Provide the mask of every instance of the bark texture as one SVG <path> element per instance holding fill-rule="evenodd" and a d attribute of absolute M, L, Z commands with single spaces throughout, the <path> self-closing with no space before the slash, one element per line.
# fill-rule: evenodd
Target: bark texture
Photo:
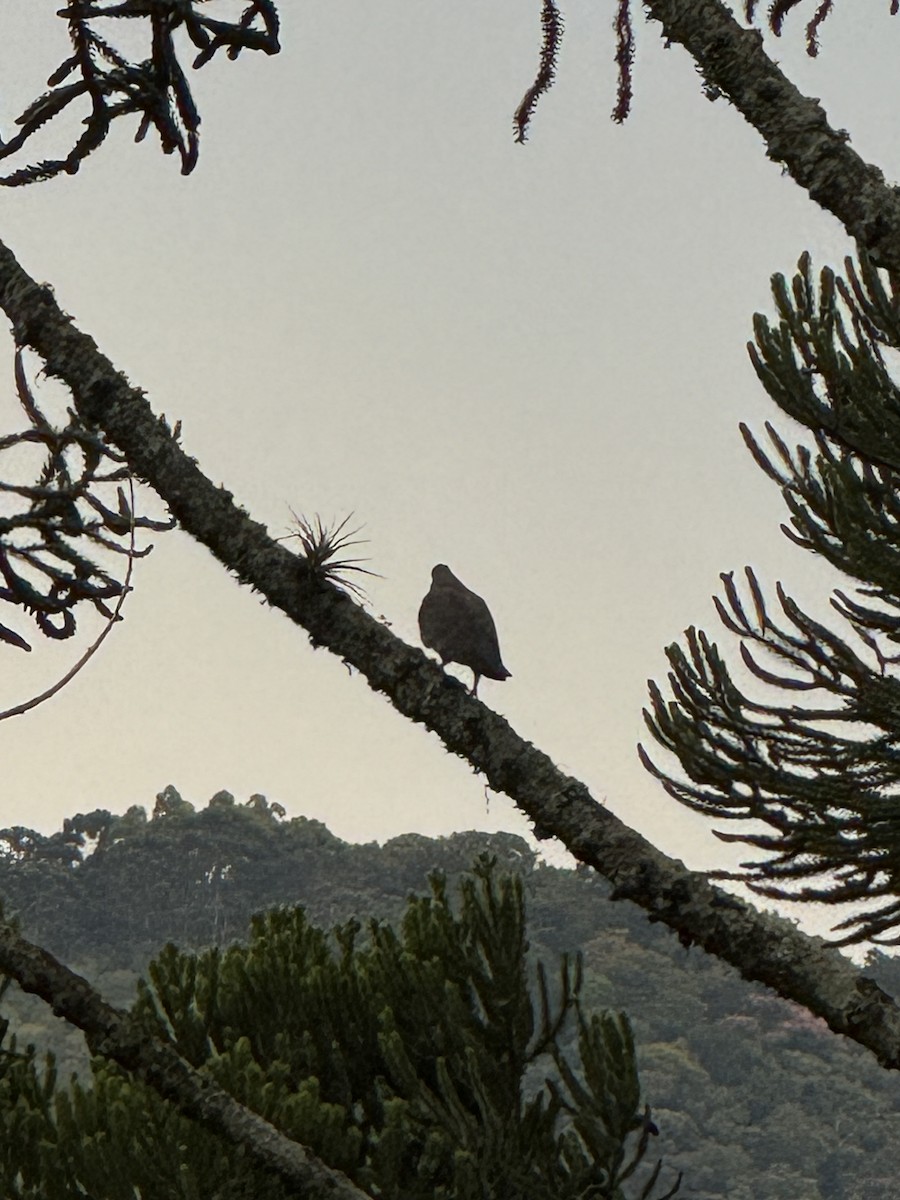
<path fill-rule="evenodd" d="M 803 95 L 765 52 L 760 32 L 741 26 L 721 0 L 645 0 L 645 9 L 661 26 L 667 40 L 682 45 L 691 55 L 712 94 L 720 91 L 762 136 L 770 158 L 781 165 L 820 207 L 836 216 L 851 236 L 870 252 L 876 264 L 900 276 L 900 189 L 888 185 L 880 169 L 864 161 L 850 145 L 848 132 L 832 128 L 818 100 Z"/>
<path fill-rule="evenodd" d="M 313 645 L 326 647 L 364 675 L 372 689 L 385 694 L 400 713 L 437 734 L 449 751 L 467 760 L 497 791 L 506 793 L 531 819 L 539 836 L 559 838 L 580 861 L 594 868 L 614 884 L 616 899 L 630 899 L 676 931 L 686 945 L 695 943 L 733 964 L 747 978 L 764 982 L 784 997 L 803 1004 L 832 1028 L 868 1047 L 885 1067 L 900 1068 L 900 1011 L 891 997 L 820 939 L 807 937 L 786 920 L 761 913 L 660 852 L 598 803 L 583 784 L 559 771 L 552 761 L 417 650 L 407 645 L 338 590 L 310 574 L 302 560 L 277 543 L 237 505 L 230 494 L 207 479 L 146 400 L 57 306 L 52 290 L 31 280 L 8 248 L 0 244 L 0 305 L 11 319 L 17 340 L 42 355 L 48 373 L 65 381 L 83 418 L 98 426 L 125 455 L 135 475 L 150 482 L 188 533 L 207 546 L 228 569 L 307 631 Z"/>

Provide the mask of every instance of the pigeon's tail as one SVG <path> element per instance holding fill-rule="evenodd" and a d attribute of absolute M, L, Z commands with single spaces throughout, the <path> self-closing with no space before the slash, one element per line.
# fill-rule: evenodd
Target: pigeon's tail
<path fill-rule="evenodd" d="M 488 678 L 501 681 L 512 677 L 512 673 L 507 670 L 501 663 L 499 668 L 488 670 L 482 670 L 480 674 Z"/>

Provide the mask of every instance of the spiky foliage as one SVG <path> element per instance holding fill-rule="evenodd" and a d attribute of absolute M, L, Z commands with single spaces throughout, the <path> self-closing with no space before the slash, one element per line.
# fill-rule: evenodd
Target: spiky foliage
<path fill-rule="evenodd" d="M 16 120 L 19 132 L 0 142 L 0 161 L 14 156 L 48 125 L 82 103 L 89 109 L 83 121 L 83 131 L 64 157 L 39 161 L 0 177 L 0 185 L 15 186 L 47 179 L 64 172 L 74 174 L 88 155 L 104 142 L 114 119 L 131 114 L 138 116 L 137 140 L 142 140 L 151 127 L 155 128 L 165 154 L 178 153 L 183 175 L 192 172 L 198 158 L 200 118 L 179 55 L 179 40 L 183 34 L 198 51 L 191 66 L 200 68 L 222 49 L 233 60 L 243 49 L 278 53 L 278 14 L 273 0 L 250 0 L 237 20 L 206 14 L 208 0 L 73 0 L 54 15 L 66 21 L 73 52 L 48 77 L 49 90 L 30 103 Z M 146 33 L 148 56 L 136 61 L 112 40 L 117 26 L 141 29 Z"/>
<path fill-rule="evenodd" d="M 820 0 L 806 28 L 807 52 L 812 58 L 818 55 L 818 36 L 820 27 L 833 10 L 835 0 Z M 800 4 L 802 0 L 771 0 L 767 14 L 767 24 L 776 35 L 780 36 L 786 16 Z M 744 0 L 744 14 L 748 22 L 754 21 L 759 0 Z M 890 0 L 890 13 L 895 16 L 900 8 L 900 0 Z"/>
<path fill-rule="evenodd" d="M 364 939 L 356 921 L 327 934 L 309 924 L 301 909 L 282 909 L 254 918 L 249 944 L 191 955 L 169 946 L 153 963 L 135 1008 L 149 1031 L 171 1039 L 186 1059 L 370 1193 L 384 1198 L 457 1197 L 474 1200 L 657 1197 L 659 1167 L 637 1171 L 654 1128 L 640 1102 L 631 1030 L 623 1014 L 581 1012 L 581 963 L 561 962 L 558 987 L 552 990 L 543 971 L 529 990 L 521 879 L 496 875 L 491 862 L 483 859 L 462 886 L 458 912 L 451 907 L 442 878 L 433 878 L 431 896 L 411 899 L 401 930 L 372 921 Z M 288 1194 L 277 1179 L 266 1178 L 238 1152 L 178 1115 L 158 1095 L 97 1060 L 93 1085 L 36 1091 L 35 1071 L 0 1090 L 4 1127 L 16 1112 L 20 1137 L 5 1140 L 0 1162 L 0 1194 L 13 1200 L 65 1200 L 80 1194 L 111 1200 L 206 1196 L 276 1200 Z M 579 1052 L 563 1047 L 563 1035 L 575 1024 Z"/>
<path fill-rule="evenodd" d="M 541 24 L 542 28 L 542 41 L 538 69 L 534 81 L 526 92 L 516 111 L 514 118 L 515 140 L 519 143 L 524 143 L 527 139 L 531 120 L 540 97 L 548 91 L 555 80 L 558 56 L 564 31 L 564 20 L 554 0 L 542 0 Z"/>
<path fill-rule="evenodd" d="M 541 24 L 542 38 L 538 69 L 534 81 L 526 92 L 516 111 L 514 118 L 515 141 L 523 144 L 528 138 L 532 120 L 539 101 L 555 82 L 564 28 L 563 16 L 555 0 L 542 0 Z M 630 115 L 633 95 L 633 67 L 635 52 L 633 16 L 633 0 L 616 0 L 616 14 L 614 24 L 616 39 L 617 95 L 611 118 L 619 124 Z M 818 56 L 820 27 L 833 10 L 835 0 L 820 0 L 806 27 L 806 52 L 813 57 Z M 802 0 L 771 0 L 765 15 L 765 22 L 776 36 L 781 35 L 786 17 Z M 758 0 L 744 0 L 743 13 L 748 23 L 754 22 L 758 15 Z M 889 0 L 891 15 L 896 15 L 900 9 L 900 0 Z M 716 88 L 706 86 L 707 95 L 714 99 L 721 94 Z"/>
<path fill-rule="evenodd" d="M 619 0 L 615 22 L 616 36 L 616 61 L 618 74 L 617 99 L 612 116 L 615 123 L 622 123 L 630 113 L 633 93 L 633 81 L 632 77 L 635 48 L 631 0 Z"/>
<path fill-rule="evenodd" d="M 523 143 L 527 140 L 533 116 L 541 97 L 550 90 L 555 80 L 564 29 L 564 18 L 555 0 L 542 0 L 541 22 L 542 38 L 538 68 L 534 81 L 527 90 L 514 115 L 515 142 Z M 632 96 L 632 70 L 634 58 L 634 36 L 632 16 L 632 0 L 617 0 L 615 28 L 616 34 L 616 62 L 618 74 L 617 98 L 612 117 L 618 123 L 624 121 L 630 112 Z"/>
<path fill-rule="evenodd" d="M 655 739 L 679 758 L 687 779 L 676 779 L 641 757 L 679 801 L 711 817 L 762 822 L 770 832 L 720 833 L 719 837 L 754 847 L 764 855 L 737 873 L 718 872 L 719 876 L 744 878 L 758 893 L 777 898 L 867 904 L 837 925 L 843 943 L 870 939 L 900 944 L 900 656 L 900 394 L 890 364 L 900 350 L 900 304 L 871 263 L 846 261 L 846 279 L 824 268 L 817 286 L 806 254 L 790 287 L 781 275 L 772 280 L 778 324 L 757 314 L 750 356 L 762 384 L 781 409 L 810 432 L 810 443 L 791 448 L 770 424 L 766 450 L 745 427 L 743 433 L 757 463 L 780 488 L 791 517 L 783 531 L 800 546 L 822 556 L 859 583 L 853 595 L 837 589 L 830 602 L 845 624 L 842 635 L 805 612 L 779 583 L 774 614 L 752 570 L 747 568 L 744 594 L 730 573 L 723 575 L 724 597 L 715 601 L 723 624 L 739 639 L 744 672 L 768 687 L 749 691 L 707 635 L 689 628 L 685 646 L 668 647 L 670 700 L 651 682 L 651 711 L 644 716 Z"/>
<path fill-rule="evenodd" d="M 132 560 L 148 553 L 152 547 L 134 548 L 135 529 L 169 530 L 173 523 L 137 515 L 121 484 L 130 485 L 131 476 L 122 456 L 116 453 L 95 430 L 89 429 L 69 409 L 64 426 L 55 425 L 38 405 L 20 348 L 14 360 L 17 396 L 29 423 L 23 431 L 0 437 L 0 454 L 5 454 L 0 489 L 0 603 L 30 615 L 41 633 L 48 638 L 68 638 L 76 631 L 76 606 L 85 601 L 109 619 L 113 615 L 106 602 L 122 596 L 128 585 L 98 560 L 98 553 Z M 39 450 L 36 477 L 23 482 L 14 480 L 30 447 Z M 28 651 L 31 647 L 23 635 L 0 623 L 0 640 Z M 114 490 L 115 506 L 111 504 L 110 489 Z"/>
<path fill-rule="evenodd" d="M 346 578 L 345 573 L 349 571 L 376 577 L 377 573 L 360 565 L 366 559 L 354 558 L 338 558 L 337 556 L 350 547 L 362 544 L 365 539 L 353 540 L 362 527 L 343 532 L 353 516 L 352 512 L 339 523 L 326 524 L 317 513 L 312 520 L 291 510 L 296 529 L 287 537 L 299 539 L 309 571 L 315 576 L 355 596 L 363 602 L 367 599 L 364 589 L 354 581 Z"/>
<path fill-rule="evenodd" d="M 806 39 L 807 53 L 812 57 L 817 56 L 819 48 L 818 37 L 820 28 L 834 8 L 834 0 L 820 0 L 806 27 Z M 766 17 L 767 25 L 777 36 L 781 35 L 785 19 L 791 11 L 799 6 L 802 0 L 770 0 Z M 744 15 L 747 21 L 751 22 L 755 19 L 759 0 L 744 0 Z M 900 0 L 889 0 L 891 15 L 896 15 L 900 9 Z"/>

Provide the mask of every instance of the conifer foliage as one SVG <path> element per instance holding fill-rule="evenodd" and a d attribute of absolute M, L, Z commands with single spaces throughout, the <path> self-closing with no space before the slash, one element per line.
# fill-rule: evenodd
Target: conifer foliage
<path fill-rule="evenodd" d="M 259 50 L 271 55 L 279 52 L 279 18 L 273 0 L 250 0 L 237 19 L 218 12 L 208 13 L 208 0 L 73 0 L 54 14 L 67 22 L 71 51 L 47 79 L 49 90 L 34 99 L 16 119 L 17 132 L 0 140 L 0 162 L 12 158 L 52 124 L 64 124 L 59 119 L 81 104 L 90 109 L 83 120 L 83 131 L 63 157 L 38 160 L 0 176 L 0 186 L 17 186 L 51 178 L 62 173 L 76 174 L 84 160 L 105 141 L 114 119 L 132 114 L 138 117 L 136 140 L 141 141 L 152 128 L 157 134 L 165 154 L 178 154 L 183 175 L 192 172 L 198 160 L 200 118 L 182 60 L 185 41 L 197 51 L 191 65 L 197 70 L 222 51 L 232 60 L 244 50 Z M 126 25 L 141 27 L 149 56 L 136 60 L 115 42 Z"/>
<path fill-rule="evenodd" d="M 521 879 L 498 874 L 485 856 L 462 884 L 457 912 L 449 902 L 443 877 L 433 876 L 430 896 L 411 898 L 400 930 L 373 920 L 365 931 L 355 920 L 328 934 L 310 924 L 300 908 L 277 909 L 254 918 L 248 943 L 189 955 L 169 944 L 151 965 L 133 1009 L 149 1032 L 170 1040 L 191 1064 L 373 1196 L 513 1199 L 588 1196 L 611 1200 L 674 1196 L 680 1179 L 663 1194 L 660 1171 L 642 1161 L 655 1128 L 641 1104 L 631 1029 L 623 1013 L 581 1011 L 581 959 L 560 964 L 558 985 L 551 986 L 541 966 L 531 987 Z M 278 1200 L 291 1194 L 279 1179 L 264 1175 L 241 1151 L 183 1118 L 157 1094 L 104 1060 L 93 1061 L 93 1082 L 56 1089 L 51 1059 L 41 1073 L 32 1046 L 22 1055 L 13 1042 L 0 1060 L 0 1111 L 7 1135 L 0 1151 L 0 1194 L 13 1200 L 64 1200 L 85 1194 L 100 1200 L 203 1198 Z"/>
<path fill-rule="evenodd" d="M 900 390 L 894 380 L 900 341 L 900 301 L 869 260 L 846 261 L 846 279 L 825 268 L 816 282 L 806 254 L 790 287 L 780 274 L 773 279 L 777 325 L 757 314 L 750 355 L 760 380 L 777 406 L 811 433 L 811 443 L 791 448 L 771 424 L 765 449 L 745 426 L 741 431 L 757 463 L 780 488 L 791 517 L 783 531 L 800 546 L 825 558 L 858 583 L 853 596 L 837 589 L 830 603 L 845 625 L 841 634 L 806 612 L 778 584 L 776 605 L 768 604 L 754 572 L 746 567 L 746 593 L 724 573 L 724 599 L 715 600 L 722 623 L 738 638 L 745 671 L 766 687 L 749 692 L 705 632 L 688 629 L 685 646 L 668 647 L 670 700 L 651 682 L 651 710 L 644 715 L 655 739 L 679 758 L 688 780 L 670 776 L 641 756 L 675 798 L 712 818 L 763 822 L 769 832 L 716 833 L 723 840 L 741 842 L 765 853 L 739 875 L 763 896 L 837 903 L 866 900 L 866 907 L 839 923 L 843 944 L 867 939 L 900 944 L 900 594 Z"/>

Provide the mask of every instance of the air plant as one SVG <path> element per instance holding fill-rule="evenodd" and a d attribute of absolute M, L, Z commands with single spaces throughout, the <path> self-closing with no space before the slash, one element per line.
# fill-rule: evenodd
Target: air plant
<path fill-rule="evenodd" d="M 347 571 L 378 577 L 377 573 L 359 565 L 369 559 L 335 557 L 350 547 L 364 543 L 367 539 L 352 540 L 363 526 L 344 532 L 354 513 L 349 514 L 339 523 L 325 524 L 318 513 L 312 520 L 291 510 L 297 528 L 286 536 L 299 538 L 302 548 L 302 553 L 311 574 L 354 596 L 363 603 L 368 602 L 368 596 L 359 584 L 344 576 Z"/>

